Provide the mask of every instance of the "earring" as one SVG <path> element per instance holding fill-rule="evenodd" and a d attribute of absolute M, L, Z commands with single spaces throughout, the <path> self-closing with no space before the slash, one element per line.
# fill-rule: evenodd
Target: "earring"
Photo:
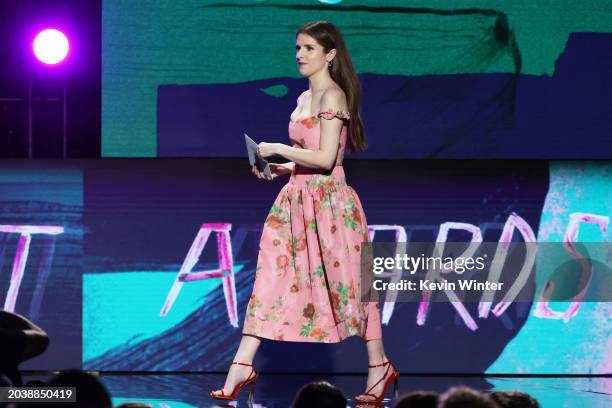
<path fill-rule="evenodd" d="M 332 61 L 328 61 L 328 68 L 331 69 L 332 69 L 333 65 L 333 59 Z"/>

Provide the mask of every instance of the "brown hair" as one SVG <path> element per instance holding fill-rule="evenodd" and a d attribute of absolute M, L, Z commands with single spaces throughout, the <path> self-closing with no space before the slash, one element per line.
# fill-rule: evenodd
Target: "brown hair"
<path fill-rule="evenodd" d="M 348 108 L 351 118 L 348 125 L 348 138 L 350 150 L 354 152 L 358 152 L 366 150 L 367 146 L 364 127 L 360 115 L 360 109 L 361 89 L 358 77 L 352 64 L 351 58 L 340 31 L 331 23 L 324 21 L 313 22 L 308 23 L 299 28 L 295 35 L 304 34 L 315 39 L 323 48 L 325 53 L 329 53 L 332 49 L 336 49 L 336 54 L 331 66 L 330 73 L 331 78 L 337 83 L 344 92 L 347 98 Z"/>

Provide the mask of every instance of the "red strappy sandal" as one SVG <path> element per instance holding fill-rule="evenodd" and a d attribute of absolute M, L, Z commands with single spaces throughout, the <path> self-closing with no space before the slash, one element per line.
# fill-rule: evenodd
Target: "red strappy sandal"
<path fill-rule="evenodd" d="M 383 376 L 380 380 L 379 380 L 364 393 L 361 395 L 371 397 L 371 399 L 360 398 L 360 396 L 355 397 L 355 401 L 358 403 L 378 403 L 383 401 L 388 388 L 391 382 L 394 382 L 394 398 L 397 399 L 399 390 L 398 385 L 398 371 L 392 363 L 388 359 L 387 361 L 377 365 L 368 365 L 368 368 L 381 367 L 387 367 Z M 380 382 L 385 381 L 383 389 L 381 395 L 375 395 L 370 393 Z M 390 371 L 392 371 L 390 375 L 389 374 Z M 388 374 L 390 376 L 387 378 Z"/>
<path fill-rule="evenodd" d="M 227 395 L 223 392 L 223 389 L 217 391 L 221 393 L 216 393 L 211 392 L 210 395 L 211 398 L 221 400 L 235 400 L 238 394 L 241 390 L 245 386 L 250 384 L 250 390 L 248 400 L 251 404 L 256 387 L 256 380 L 258 376 L 258 372 L 254 368 L 252 364 L 249 364 L 237 362 L 232 362 L 232 364 L 247 366 L 253 368 L 247 379 L 237 384 L 231 394 Z"/>

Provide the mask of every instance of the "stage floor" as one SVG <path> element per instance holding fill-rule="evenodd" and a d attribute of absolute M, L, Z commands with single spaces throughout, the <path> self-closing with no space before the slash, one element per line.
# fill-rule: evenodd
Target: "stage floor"
<path fill-rule="evenodd" d="M 400 375 L 400 395 L 417 390 L 430 390 L 442 393 L 451 386 L 464 385 L 484 392 L 517 390 L 529 393 L 540 402 L 542 408 L 573 408 L 577 407 L 600 408 L 612 406 L 612 379 L 600 377 L 499 377 Z M 225 407 L 247 407 L 248 390 L 243 390 L 238 400 L 227 404 L 220 404 L 208 397 L 209 390 L 222 386 L 224 378 L 224 374 L 197 374 L 183 373 L 161 374 L 114 374 L 102 373 L 99 377 L 111 394 L 115 406 L 123 402 L 134 401 L 146 402 L 156 408 Z M 348 407 L 354 407 L 354 396 L 363 391 L 366 379 L 365 375 L 324 375 L 264 374 L 258 380 L 253 406 L 260 408 L 290 407 L 293 397 L 302 385 L 315 381 L 324 380 L 340 387 L 349 400 Z M 23 380 L 37 379 L 44 380 L 46 376 L 38 375 L 26 375 Z M 383 406 L 392 408 L 394 401 L 387 400 Z"/>

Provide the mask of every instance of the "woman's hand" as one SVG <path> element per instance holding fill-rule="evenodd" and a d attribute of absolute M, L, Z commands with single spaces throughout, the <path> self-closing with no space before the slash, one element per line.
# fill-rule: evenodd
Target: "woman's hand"
<path fill-rule="evenodd" d="M 271 178 L 267 176 L 262 172 L 258 170 L 256 165 L 253 165 L 252 168 L 252 173 L 256 175 L 257 178 L 265 180 L 272 180 L 274 177 L 274 173 L 272 173 L 272 178 Z"/>
<path fill-rule="evenodd" d="M 277 143 L 270 143 L 262 142 L 258 144 L 257 150 L 257 154 L 263 159 L 280 153 L 281 147 L 280 149 L 281 144 Z"/>
<path fill-rule="evenodd" d="M 290 162 L 286 163 L 269 163 L 270 168 L 273 175 L 273 178 L 284 175 L 292 173 L 294 165 L 294 163 Z"/>
<path fill-rule="evenodd" d="M 271 180 L 276 178 L 276 177 L 291 173 L 293 168 L 293 163 L 286 163 L 282 164 L 274 163 L 268 163 L 271 171 L 272 177 L 267 177 L 264 173 L 259 171 L 255 165 L 252 166 L 252 171 L 258 178 L 266 180 Z"/>

